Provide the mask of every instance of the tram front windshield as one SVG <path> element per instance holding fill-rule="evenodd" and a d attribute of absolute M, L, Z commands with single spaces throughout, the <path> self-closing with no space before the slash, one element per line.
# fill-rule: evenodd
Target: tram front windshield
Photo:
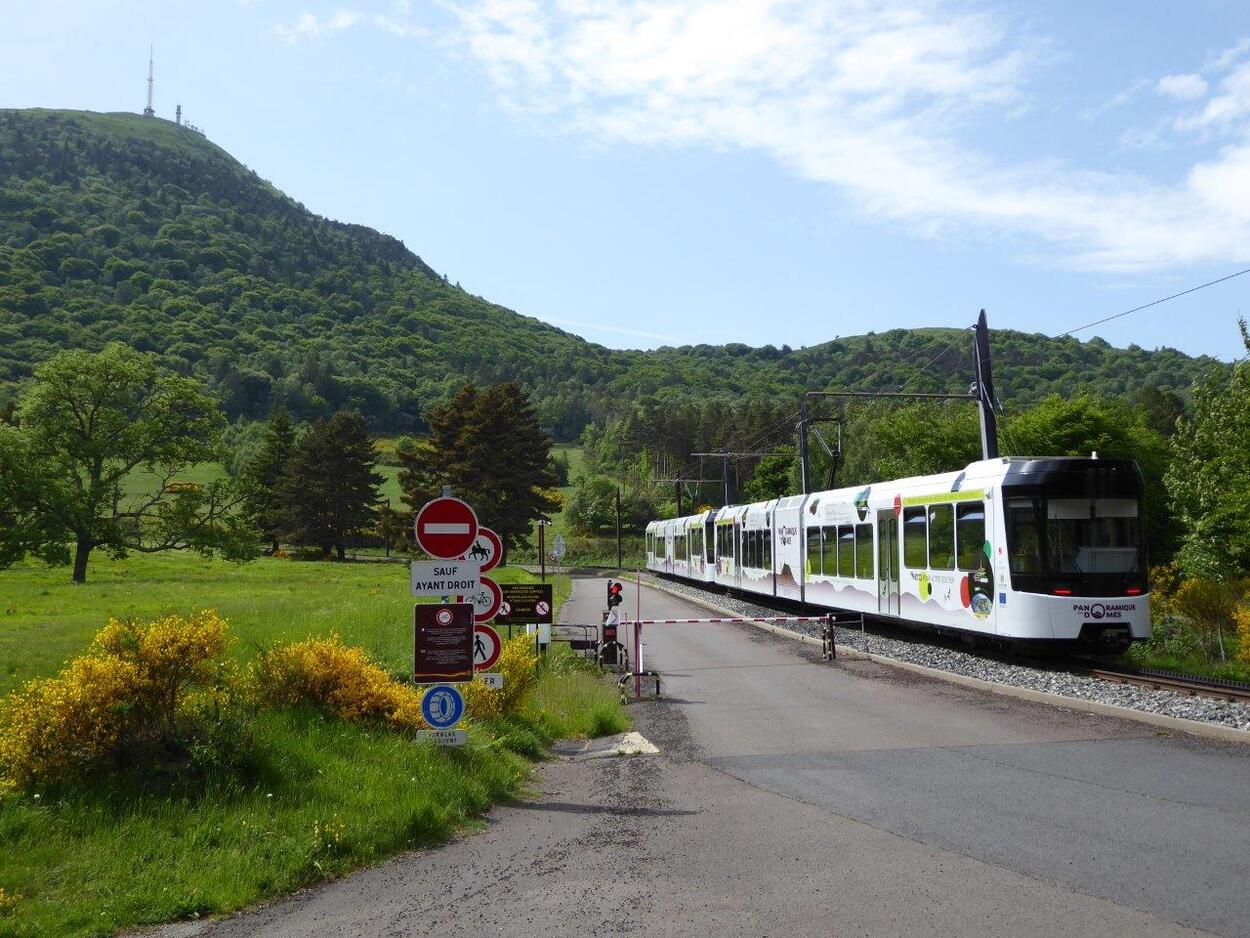
<path fill-rule="evenodd" d="M 1124 582 L 1142 573 L 1142 536 L 1139 501 L 1132 498 L 1035 497 L 1009 499 L 1007 503 L 1007 533 L 1011 573 L 1041 591 L 1049 591 L 1048 584 L 1039 580 L 1098 582 L 1105 587 L 1110 576 Z"/>

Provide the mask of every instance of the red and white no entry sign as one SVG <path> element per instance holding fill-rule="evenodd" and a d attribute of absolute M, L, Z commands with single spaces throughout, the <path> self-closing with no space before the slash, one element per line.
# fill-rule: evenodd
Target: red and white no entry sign
<path fill-rule="evenodd" d="M 479 526 L 476 537 L 472 545 L 461 559 L 479 563 L 481 573 L 485 573 L 495 568 L 501 560 L 503 550 L 500 538 L 492 529 L 483 526 Z"/>
<path fill-rule="evenodd" d="M 479 624 L 475 626 L 474 647 L 474 667 L 478 670 L 488 670 L 495 665 L 500 656 L 502 644 L 499 634 L 494 628 L 488 625 Z"/>
<path fill-rule="evenodd" d="M 457 559 L 470 550 L 476 539 L 479 528 L 475 511 L 465 502 L 449 495 L 428 501 L 418 512 L 415 522 L 415 534 L 418 543 L 425 552 L 438 559 Z"/>
<path fill-rule="evenodd" d="M 482 575 L 479 579 L 480 587 L 474 594 L 466 596 L 466 600 L 474 605 L 475 622 L 482 623 L 490 621 L 498 612 L 503 599 L 500 587 L 490 578 Z"/>

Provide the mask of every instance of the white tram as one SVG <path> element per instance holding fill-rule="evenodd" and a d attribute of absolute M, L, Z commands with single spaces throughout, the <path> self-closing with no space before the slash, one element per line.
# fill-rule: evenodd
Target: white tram
<path fill-rule="evenodd" d="M 646 534 L 647 569 L 670 576 L 829 609 L 856 611 L 1003 641 L 1082 643 L 1113 652 L 1150 635 L 1141 474 L 1133 460 L 1086 458 L 1003 458 L 974 462 L 961 471 L 721 508 L 688 517 L 649 523 Z"/>

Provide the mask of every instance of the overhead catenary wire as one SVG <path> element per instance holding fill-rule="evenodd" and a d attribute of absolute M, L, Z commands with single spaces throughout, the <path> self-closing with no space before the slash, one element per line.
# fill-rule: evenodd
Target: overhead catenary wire
<path fill-rule="evenodd" d="M 1246 268 L 1225 276 L 1132 308 L 1079 326 L 1057 335 L 1056 338 L 1071 336 L 1078 332 L 1106 323 L 1201 290 L 1236 278 L 1250 273 L 1250 268 Z"/>

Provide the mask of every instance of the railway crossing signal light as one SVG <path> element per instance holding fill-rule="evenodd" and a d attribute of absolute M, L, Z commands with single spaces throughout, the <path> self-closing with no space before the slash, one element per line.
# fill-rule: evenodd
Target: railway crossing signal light
<path fill-rule="evenodd" d="M 607 588 L 607 605 L 609 609 L 619 606 L 623 601 L 622 592 L 622 585 L 618 582 L 609 581 Z"/>

